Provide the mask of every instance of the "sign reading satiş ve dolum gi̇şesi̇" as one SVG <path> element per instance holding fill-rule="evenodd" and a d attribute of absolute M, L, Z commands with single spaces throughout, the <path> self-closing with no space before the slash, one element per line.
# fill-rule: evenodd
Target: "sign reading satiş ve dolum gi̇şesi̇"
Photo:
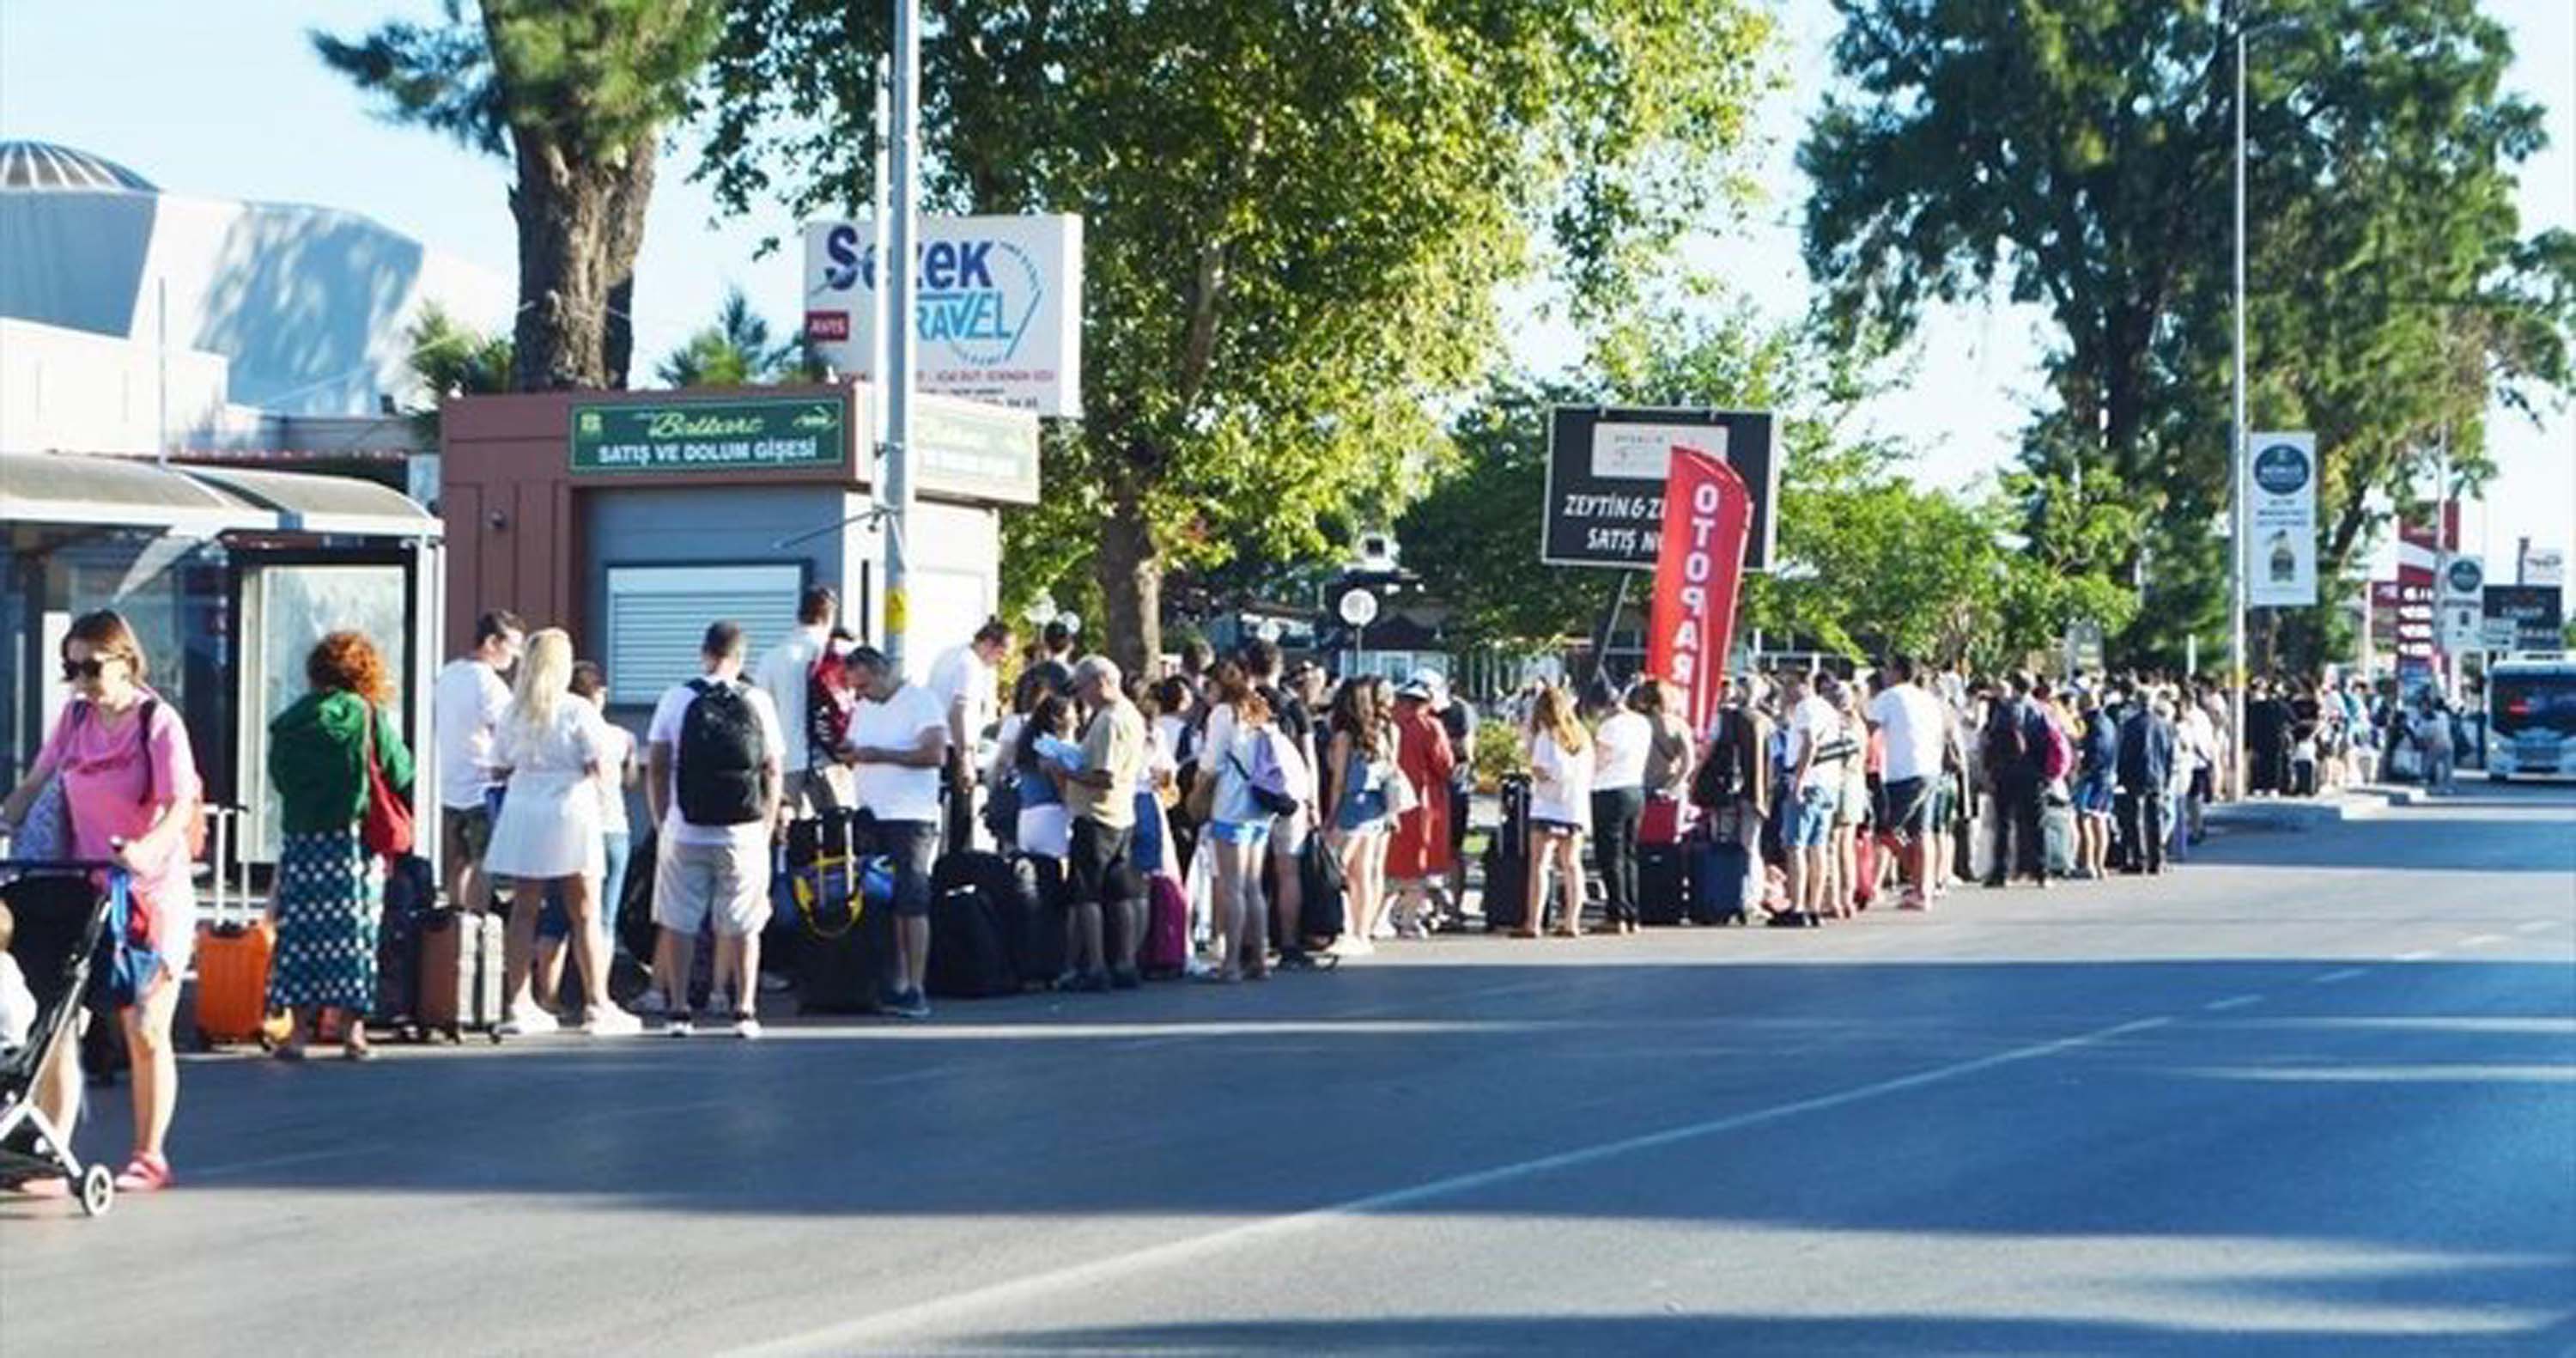
<path fill-rule="evenodd" d="M 777 397 L 771 398 L 658 404 L 578 404 L 572 409 L 571 470 L 575 475 L 715 471 L 767 471 L 842 467 L 848 462 L 843 403 L 831 398 Z"/>

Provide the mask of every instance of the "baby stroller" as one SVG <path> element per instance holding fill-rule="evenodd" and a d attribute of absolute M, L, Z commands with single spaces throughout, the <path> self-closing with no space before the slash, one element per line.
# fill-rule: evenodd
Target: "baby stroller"
<path fill-rule="evenodd" d="M 11 946 L 39 1008 L 26 1045 L 0 1058 L 0 1186 L 11 1187 L 55 1175 L 66 1179 L 85 1216 L 97 1217 L 109 1210 L 115 1193 L 112 1171 L 105 1164 L 82 1165 L 70 1146 L 69 1128 L 57 1128 L 33 1102 L 38 1076 L 57 1043 L 78 1041 L 79 1019 L 100 944 L 125 928 L 129 909 L 129 879 L 124 869 L 105 863 L 11 863 L 0 869 L 7 877 L 0 890 L 17 922 Z"/>

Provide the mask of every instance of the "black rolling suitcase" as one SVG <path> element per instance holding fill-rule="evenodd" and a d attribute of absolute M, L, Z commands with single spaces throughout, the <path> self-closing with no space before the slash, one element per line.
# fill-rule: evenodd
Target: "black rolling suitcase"
<path fill-rule="evenodd" d="M 970 850 L 944 855 L 935 866 L 931 883 L 934 900 L 959 887 L 970 887 L 982 897 L 1004 963 L 1023 983 L 1049 983 L 1061 972 L 1063 959 L 1063 920 L 1046 894 L 1038 861 L 1028 857 Z M 932 968 L 940 965 L 936 951 L 940 930 L 934 920 Z"/>
<path fill-rule="evenodd" d="M 1638 913 L 1641 924 L 1660 926 L 1678 925 L 1683 922 L 1689 905 L 1689 894 L 1685 849 L 1679 844 L 1641 845 L 1638 851 Z"/>
<path fill-rule="evenodd" d="M 1484 854 L 1482 907 L 1487 928 L 1494 931 L 1519 930 L 1527 921 L 1527 882 L 1532 784 L 1525 775 L 1507 775 L 1500 780 L 1501 821 L 1489 839 Z"/>
<path fill-rule="evenodd" d="M 974 885 L 960 884 L 934 891 L 931 916 L 931 941 L 924 983 L 928 995 L 960 999 L 988 998 L 1019 993 L 1022 987 L 1018 969 L 1007 948 L 999 908 Z"/>
<path fill-rule="evenodd" d="M 872 873 L 891 882 L 891 864 L 864 857 L 875 849 L 872 820 L 863 811 L 841 820 L 843 840 L 825 844 L 857 859 L 846 872 L 831 870 L 827 853 L 824 870 L 791 887 L 795 988 L 801 1013 L 847 1014 L 876 1012 L 896 987 L 897 950 L 889 884 L 880 896 L 867 883 Z"/>
<path fill-rule="evenodd" d="M 386 877 L 377 946 L 377 988 L 370 1021 L 405 1036 L 418 1036 L 417 1009 L 421 947 L 420 920 L 437 906 L 432 866 L 419 856 L 407 855 L 393 862 Z"/>

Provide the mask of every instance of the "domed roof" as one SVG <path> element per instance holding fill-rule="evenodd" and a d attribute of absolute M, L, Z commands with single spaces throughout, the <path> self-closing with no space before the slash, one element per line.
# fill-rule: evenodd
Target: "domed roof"
<path fill-rule="evenodd" d="M 123 190 L 148 193 L 158 192 L 158 187 L 126 167 L 88 152 L 41 141 L 0 141 L 0 190 Z"/>

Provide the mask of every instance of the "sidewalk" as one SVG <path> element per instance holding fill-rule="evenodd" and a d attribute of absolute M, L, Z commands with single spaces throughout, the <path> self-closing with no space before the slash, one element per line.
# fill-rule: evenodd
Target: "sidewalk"
<path fill-rule="evenodd" d="M 2385 818 L 2390 808 L 2422 805 L 2429 797 L 2422 786 L 2375 783 L 2350 786 L 2307 798 L 2265 798 L 2215 803 L 2206 808 L 2207 820 L 2214 825 L 2275 829 L 2302 830 L 2320 825 Z"/>

